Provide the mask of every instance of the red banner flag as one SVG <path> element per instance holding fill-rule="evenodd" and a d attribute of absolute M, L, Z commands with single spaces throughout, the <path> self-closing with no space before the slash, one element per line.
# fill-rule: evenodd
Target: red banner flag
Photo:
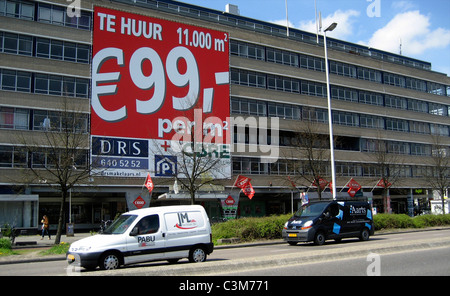
<path fill-rule="evenodd" d="M 389 182 L 384 182 L 386 181 L 382 178 L 377 184 L 376 186 L 381 187 L 387 188 L 391 186 L 392 184 Z"/>
<path fill-rule="evenodd" d="M 250 178 L 243 176 L 239 175 L 237 178 L 235 184 L 233 185 L 242 189 L 244 189 L 248 186 L 247 185 L 251 180 Z"/>
<path fill-rule="evenodd" d="M 250 182 L 247 182 L 246 185 L 245 189 L 244 187 L 243 190 L 244 194 L 250 199 L 254 196 L 255 192 Z"/>
<path fill-rule="evenodd" d="M 148 189 L 149 193 L 151 193 L 154 187 L 154 185 L 149 173 L 148 173 L 144 186 Z"/>

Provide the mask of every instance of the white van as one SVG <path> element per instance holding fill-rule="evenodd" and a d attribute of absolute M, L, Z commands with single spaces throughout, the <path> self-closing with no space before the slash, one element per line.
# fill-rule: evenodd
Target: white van
<path fill-rule="evenodd" d="M 170 206 L 149 208 L 131 211 L 123 214 L 101 234 L 79 240 L 71 244 L 67 257 L 69 264 L 75 264 L 88 269 L 95 269 L 98 265 L 102 269 L 115 269 L 122 265 L 157 260 L 167 260 L 171 263 L 175 263 L 182 258 L 188 258 L 192 262 L 203 262 L 209 254 L 213 252 L 211 229 L 208 217 L 203 207 L 198 205 L 190 205 L 188 206 Z"/>

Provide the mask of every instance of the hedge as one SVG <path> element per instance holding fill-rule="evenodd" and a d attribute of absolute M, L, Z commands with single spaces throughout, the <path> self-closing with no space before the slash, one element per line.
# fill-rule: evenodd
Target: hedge
<path fill-rule="evenodd" d="M 238 238 L 241 242 L 245 242 L 262 239 L 276 239 L 281 238 L 281 231 L 285 223 L 293 215 L 287 214 L 283 215 L 264 217 L 249 217 L 232 220 L 225 222 L 212 225 L 212 231 L 213 241 L 216 245 L 218 239 L 227 238 Z"/>
<path fill-rule="evenodd" d="M 420 228 L 429 227 L 450 225 L 450 214 L 440 215 L 423 215 L 414 217 L 410 217 L 404 214 L 378 214 L 374 216 L 374 220 L 375 230 L 387 229 L 398 228 Z"/>
<path fill-rule="evenodd" d="M 246 242 L 264 239 L 280 239 L 283 227 L 286 222 L 291 216 L 290 214 L 256 218 L 242 218 L 212 225 L 212 231 L 213 241 L 216 245 L 218 239 L 229 238 L 237 238 L 242 242 Z M 419 228 L 439 226 L 450 225 L 450 214 L 442 215 L 423 215 L 412 218 L 404 214 L 378 214 L 374 216 L 375 230 L 401 228 Z"/>

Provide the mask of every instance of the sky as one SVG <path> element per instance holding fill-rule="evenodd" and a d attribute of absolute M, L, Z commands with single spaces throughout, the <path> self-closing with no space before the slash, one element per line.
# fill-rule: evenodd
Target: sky
<path fill-rule="evenodd" d="M 315 16 L 315 1 L 317 5 L 317 11 L 321 12 L 324 29 L 334 22 L 339 23 L 335 30 L 327 33 L 327 36 L 350 42 L 364 45 L 398 54 L 400 53 L 400 43 L 402 55 L 432 63 L 432 70 L 450 75 L 450 0 L 180 0 L 183 2 L 223 11 L 227 3 L 237 5 L 242 16 L 249 17 L 254 19 L 286 25 L 286 8 L 285 4 L 287 1 L 289 26 L 299 29 L 316 33 Z"/>

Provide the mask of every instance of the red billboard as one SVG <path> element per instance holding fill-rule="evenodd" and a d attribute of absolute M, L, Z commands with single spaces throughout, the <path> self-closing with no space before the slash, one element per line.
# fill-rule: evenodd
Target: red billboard
<path fill-rule="evenodd" d="M 182 135 L 191 134 L 190 130 L 196 121 L 205 129 L 210 125 L 214 140 L 209 142 L 227 143 L 230 110 L 229 67 L 229 37 L 228 33 L 156 18 L 99 7 L 94 7 L 91 118 L 92 154 L 101 167 L 119 171 L 129 170 L 129 176 L 141 176 L 144 171 L 155 171 L 152 149 L 155 145 L 163 152 L 167 152 L 172 140 L 178 140 Z M 212 135 L 200 131 L 199 136 L 210 139 Z"/>

